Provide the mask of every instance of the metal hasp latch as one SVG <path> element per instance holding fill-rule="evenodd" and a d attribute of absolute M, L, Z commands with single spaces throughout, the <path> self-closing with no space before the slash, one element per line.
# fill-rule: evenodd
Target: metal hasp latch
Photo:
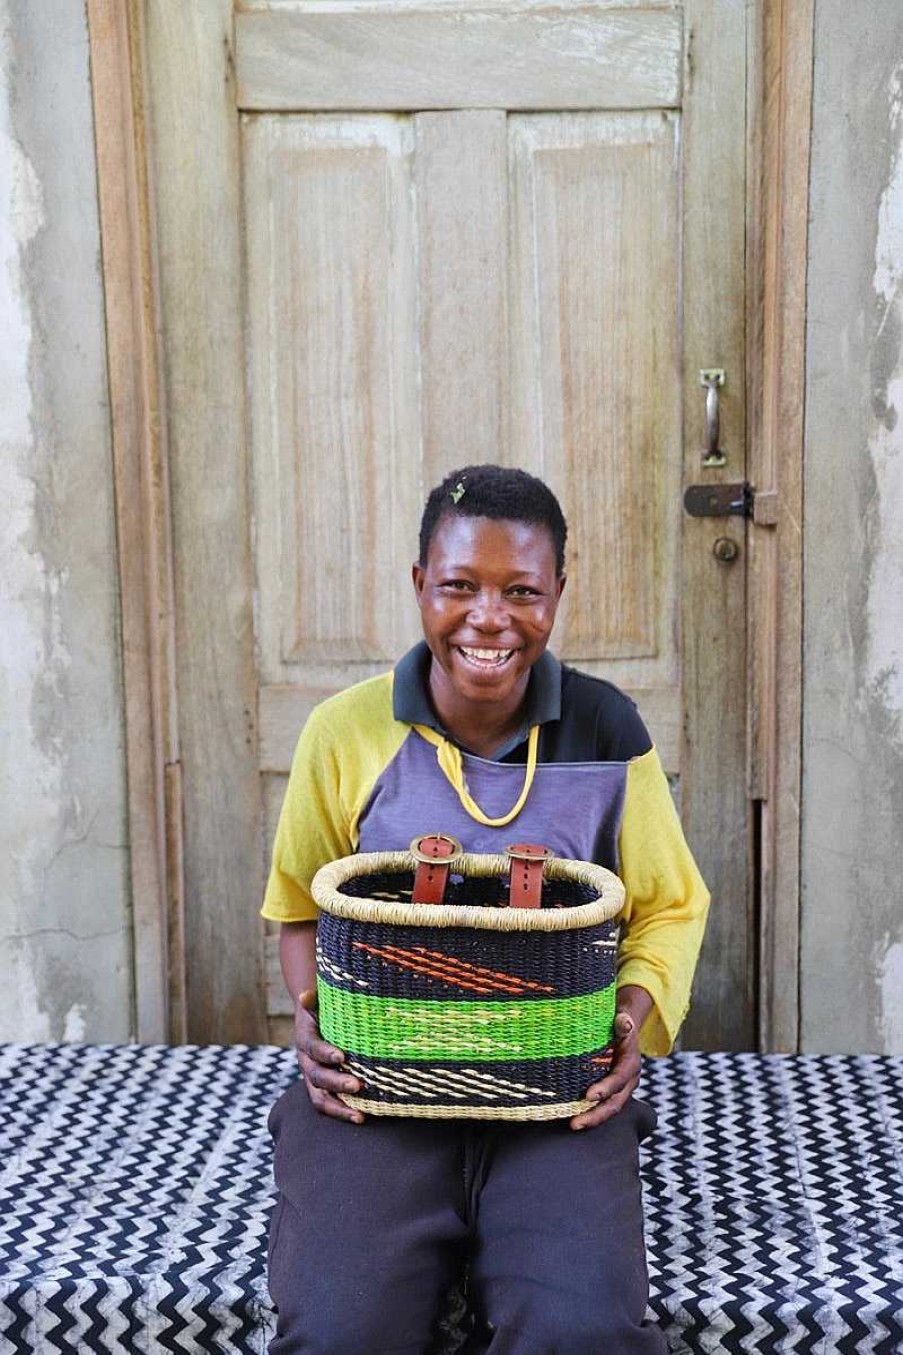
<path fill-rule="evenodd" d="M 773 526 L 777 521 L 777 493 L 770 491 L 757 491 L 748 481 L 731 483 L 711 484 L 699 484 L 688 486 L 684 495 L 684 507 L 688 514 L 695 517 L 709 517 L 738 516 L 751 519 L 758 525 Z"/>

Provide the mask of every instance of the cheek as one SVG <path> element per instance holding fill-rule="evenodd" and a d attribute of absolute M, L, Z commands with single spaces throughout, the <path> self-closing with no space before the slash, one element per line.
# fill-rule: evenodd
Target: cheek
<path fill-rule="evenodd" d="M 445 629 L 455 624 L 462 610 L 461 602 L 454 598 L 439 597 L 431 598 L 422 608 L 422 612 L 424 625 L 432 629 Z"/>
<path fill-rule="evenodd" d="M 550 604 L 544 604 L 533 611 L 529 619 L 528 625 L 531 632 L 537 639 L 547 636 L 550 632 L 554 623 L 557 608 Z"/>
<path fill-rule="evenodd" d="M 459 603 L 454 599 L 441 598 L 433 602 L 430 609 L 432 616 L 437 623 L 445 623 L 450 619 L 456 616 L 461 609 Z"/>

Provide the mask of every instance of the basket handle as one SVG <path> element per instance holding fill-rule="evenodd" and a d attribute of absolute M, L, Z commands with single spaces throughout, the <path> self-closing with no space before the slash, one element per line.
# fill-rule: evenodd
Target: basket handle
<path fill-rule="evenodd" d="M 543 876 L 545 864 L 555 853 L 540 844 L 518 843 L 507 847 L 505 851 L 510 863 L 509 901 L 510 907 L 540 909 Z"/>
<path fill-rule="evenodd" d="M 418 862 L 412 892 L 412 902 L 416 904 L 442 904 L 451 865 L 463 855 L 463 847 L 456 839 L 446 834 L 437 833 L 417 837 L 411 842 L 410 851 Z"/>

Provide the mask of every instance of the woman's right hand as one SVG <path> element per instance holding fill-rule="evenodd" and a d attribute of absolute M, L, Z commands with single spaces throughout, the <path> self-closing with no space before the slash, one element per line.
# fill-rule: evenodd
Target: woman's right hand
<path fill-rule="evenodd" d="M 317 1020 L 317 991 L 310 989 L 301 993 L 296 1008 L 294 1028 L 296 1051 L 300 1068 L 311 1103 L 319 1113 L 359 1124 L 364 1122 L 364 1114 L 340 1101 L 337 1093 L 342 1092 L 354 1094 L 362 1089 L 358 1079 L 340 1068 L 346 1058 L 342 1051 L 322 1039 Z"/>

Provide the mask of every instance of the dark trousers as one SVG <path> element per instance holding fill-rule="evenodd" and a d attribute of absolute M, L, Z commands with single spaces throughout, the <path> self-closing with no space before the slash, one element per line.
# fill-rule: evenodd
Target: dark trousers
<path fill-rule="evenodd" d="M 279 1197 L 269 1236 L 269 1288 L 279 1313 L 272 1355 L 423 1355 L 430 1349 L 445 1294 L 468 1267 L 468 1297 L 480 1328 L 467 1349 L 493 1355 L 663 1355 L 667 1347 L 660 1329 L 643 1321 L 648 1292 L 637 1147 L 656 1124 L 653 1109 L 636 1098 L 605 1125 L 574 1133 L 565 1122 L 520 1125 L 369 1117 L 362 1127 L 318 1115 L 301 1081 L 282 1095 L 270 1114 Z"/>

